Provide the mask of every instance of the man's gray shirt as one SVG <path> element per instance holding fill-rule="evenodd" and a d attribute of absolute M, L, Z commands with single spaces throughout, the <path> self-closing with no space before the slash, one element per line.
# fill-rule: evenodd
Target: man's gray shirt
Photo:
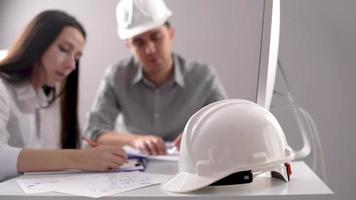
<path fill-rule="evenodd" d="M 188 62 L 179 55 L 173 54 L 174 66 L 174 74 L 171 79 L 158 88 L 143 76 L 142 66 L 133 58 L 127 59 L 115 65 L 110 66 L 105 73 L 105 77 L 101 84 L 99 89 L 91 111 L 89 112 L 86 130 L 86 135 L 94 140 L 101 134 L 105 132 L 114 130 L 116 119 L 120 113 L 123 117 L 123 124 L 128 132 L 136 134 L 161 136 L 166 140 L 172 140 L 182 132 L 186 123 L 190 117 L 201 108 L 215 101 L 225 99 L 226 93 L 213 68 L 206 65 L 195 62 Z"/>

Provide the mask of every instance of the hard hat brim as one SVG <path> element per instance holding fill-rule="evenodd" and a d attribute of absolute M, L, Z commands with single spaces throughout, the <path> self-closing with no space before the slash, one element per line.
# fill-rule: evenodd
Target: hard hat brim
<path fill-rule="evenodd" d="M 217 175 L 207 177 L 199 176 L 196 174 L 184 172 L 180 172 L 174 176 L 168 181 L 161 186 L 161 189 L 165 190 L 165 191 L 181 193 L 185 192 L 189 192 L 200 189 L 211 184 L 225 176 L 225 174 L 215 174 Z"/>
<path fill-rule="evenodd" d="M 219 173 L 214 173 L 207 176 L 200 176 L 195 173 L 191 173 L 180 171 L 165 183 L 161 185 L 161 189 L 167 191 L 171 192 L 182 193 L 194 191 L 210 185 L 215 182 L 235 172 L 249 170 L 253 169 L 260 172 L 273 171 L 280 173 L 287 182 L 287 179 L 283 172 L 279 170 L 275 166 L 279 164 L 283 164 L 284 163 L 289 162 L 294 159 L 295 155 L 292 149 L 288 145 L 286 148 L 286 156 L 282 159 L 273 161 L 269 163 L 262 162 L 254 165 L 250 165 L 249 167 L 245 167 L 233 169 L 230 171 L 226 171 Z"/>
<path fill-rule="evenodd" d="M 120 26 L 118 29 L 118 34 L 121 40 L 125 40 L 136 36 L 140 34 L 144 33 L 148 31 L 159 27 L 163 25 L 168 19 L 172 14 L 173 13 L 167 13 L 167 16 L 161 19 L 150 23 L 144 24 L 135 28 L 128 29 L 126 28 L 120 29 Z"/>

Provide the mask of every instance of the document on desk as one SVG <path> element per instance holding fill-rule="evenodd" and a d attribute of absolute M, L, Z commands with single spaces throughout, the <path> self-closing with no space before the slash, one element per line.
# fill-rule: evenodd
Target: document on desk
<path fill-rule="evenodd" d="M 65 176 L 61 177 L 57 175 L 55 175 L 52 177 L 32 179 L 22 179 L 20 178 L 16 180 L 26 193 L 26 191 L 23 187 L 24 185 L 29 186 L 33 189 L 41 191 L 49 191 L 65 193 L 75 195 L 92 197 L 97 198 L 112 195 L 121 192 L 132 190 L 139 188 L 161 183 L 166 181 L 171 176 L 167 175 L 163 175 L 140 172 L 134 171 L 136 172 L 118 172 L 102 173 L 84 174 L 69 176 Z"/>
<path fill-rule="evenodd" d="M 42 180 L 39 182 L 32 179 L 16 179 L 17 182 L 24 192 L 28 194 L 45 193 L 50 191 L 44 190 L 34 189 L 35 185 L 39 184 L 43 184 L 47 181 L 43 180 Z"/>
<path fill-rule="evenodd" d="M 124 146 L 123 148 L 129 156 L 135 156 L 150 159 L 148 160 L 153 160 L 170 161 L 178 161 L 179 157 L 179 153 L 171 151 L 170 152 L 171 148 L 168 148 L 167 151 L 168 154 L 166 155 L 156 155 L 158 156 L 152 155 L 148 155 L 141 152 L 140 151 L 129 146 Z"/>

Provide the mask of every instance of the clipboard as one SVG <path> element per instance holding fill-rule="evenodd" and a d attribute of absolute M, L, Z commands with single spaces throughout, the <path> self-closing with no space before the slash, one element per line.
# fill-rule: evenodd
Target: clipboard
<path fill-rule="evenodd" d="M 128 155 L 128 163 L 123 165 L 119 168 L 113 171 L 125 172 L 140 171 L 142 172 L 145 171 L 146 168 L 148 163 L 148 159 L 144 157 L 132 155 Z"/>

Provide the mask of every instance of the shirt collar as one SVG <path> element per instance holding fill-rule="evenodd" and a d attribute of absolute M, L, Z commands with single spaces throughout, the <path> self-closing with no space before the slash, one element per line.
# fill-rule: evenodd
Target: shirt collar
<path fill-rule="evenodd" d="M 143 73 L 141 64 L 135 59 L 134 58 L 132 62 L 134 66 L 134 75 L 132 81 L 132 85 L 134 85 L 138 83 L 142 80 L 143 80 Z"/>
<path fill-rule="evenodd" d="M 17 96 L 20 101 L 31 102 L 34 107 L 37 108 L 45 106 L 48 104 L 48 100 L 42 89 L 43 88 L 40 88 L 36 90 L 33 87 L 29 82 L 28 82 L 17 85 L 15 88 L 15 92 Z"/>
<path fill-rule="evenodd" d="M 183 75 L 181 69 L 180 62 L 178 62 L 178 55 L 177 57 L 174 53 L 173 55 L 174 74 L 174 76 L 173 77 L 175 82 L 182 87 L 186 86 L 185 85 Z M 135 69 L 135 73 L 132 80 L 132 85 L 139 83 L 139 82 L 144 80 L 143 73 L 143 68 L 141 64 L 135 59 L 134 58 L 133 64 L 134 62 Z"/>
<path fill-rule="evenodd" d="M 181 64 L 178 60 L 178 56 L 174 54 L 173 54 L 174 70 L 174 81 L 179 85 L 184 88 L 185 84 L 182 72 L 182 68 Z"/>

